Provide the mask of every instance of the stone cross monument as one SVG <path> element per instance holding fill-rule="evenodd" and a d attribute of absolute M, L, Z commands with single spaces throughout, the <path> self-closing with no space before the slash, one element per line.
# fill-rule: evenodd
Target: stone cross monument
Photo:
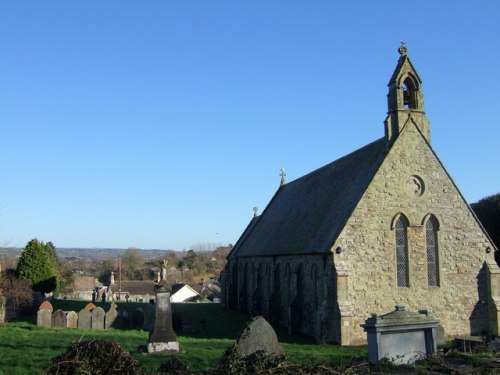
<path fill-rule="evenodd" d="M 170 291 L 166 284 L 167 261 L 165 260 L 161 263 L 160 280 L 155 289 L 156 300 L 155 307 L 155 321 L 153 330 L 150 335 L 147 347 L 148 353 L 167 352 L 179 352 L 179 344 L 176 340 L 176 335 L 173 329 L 172 322 L 172 315 L 170 299 Z"/>

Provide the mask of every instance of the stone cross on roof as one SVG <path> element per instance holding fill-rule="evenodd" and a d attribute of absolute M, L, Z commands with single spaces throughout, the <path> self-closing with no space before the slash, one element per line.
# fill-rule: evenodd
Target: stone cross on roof
<path fill-rule="evenodd" d="M 285 180 L 286 174 L 284 169 L 281 169 L 280 172 L 281 179 L 280 184 L 280 186 L 283 186 L 286 182 Z"/>
<path fill-rule="evenodd" d="M 407 55 L 407 52 L 406 41 L 402 40 L 400 41 L 401 45 L 398 49 L 399 52 L 401 56 L 403 56 Z"/>

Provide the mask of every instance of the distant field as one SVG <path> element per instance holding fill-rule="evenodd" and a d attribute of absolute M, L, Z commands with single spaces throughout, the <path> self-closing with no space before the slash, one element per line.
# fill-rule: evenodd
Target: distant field
<path fill-rule="evenodd" d="M 156 370 L 164 361 L 164 355 L 145 355 L 139 353 L 138 348 L 147 343 L 148 333 L 140 330 L 119 330 L 97 331 L 72 329 L 58 330 L 35 327 L 34 317 L 28 317 L 22 321 L 11 323 L 0 329 L 0 374 L 41 374 L 50 364 L 51 358 L 65 351 L 72 342 L 95 337 L 111 339 L 119 343 L 128 351 L 134 354 L 148 371 Z M 193 372 L 207 370 L 215 366 L 218 359 L 233 342 L 245 325 L 247 317 L 228 311 L 218 304 L 174 304 L 173 309 L 181 315 L 184 322 L 188 322 L 194 327 L 194 333 L 187 334 L 177 333 L 183 351 L 178 354 L 190 367 Z M 306 338 L 289 336 L 279 331 L 280 342 L 290 358 L 299 363 L 309 363 L 315 361 L 336 364 L 354 357 L 367 357 L 367 347 L 344 347 L 328 345 L 316 345 Z M 76 301 L 56 301 L 53 307 L 65 310 L 79 310 L 88 302 Z M 120 305 L 133 309 L 142 304 L 126 303 Z"/>

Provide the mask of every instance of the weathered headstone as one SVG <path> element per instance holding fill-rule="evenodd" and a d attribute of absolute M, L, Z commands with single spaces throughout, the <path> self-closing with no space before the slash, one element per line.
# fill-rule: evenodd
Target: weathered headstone
<path fill-rule="evenodd" d="M 163 285 L 159 285 L 156 291 L 156 295 L 155 322 L 153 330 L 149 338 L 149 342 L 147 346 L 148 353 L 163 352 L 179 352 L 179 343 L 177 342 L 175 333 L 172 326 L 172 315 L 169 290 Z M 163 276 L 161 281 L 164 281 Z"/>
<path fill-rule="evenodd" d="M 91 329 L 91 312 L 88 310 L 84 308 L 78 314 L 78 322 L 77 324 L 79 329 Z"/>
<path fill-rule="evenodd" d="M 144 323 L 142 329 L 148 332 L 152 332 L 154 327 L 154 318 L 155 310 L 154 305 L 151 304 L 147 304 L 144 309 Z"/>
<path fill-rule="evenodd" d="M 90 311 L 90 312 L 96 308 L 96 307 L 97 306 L 92 303 L 88 303 L 85 307 L 86 310 Z"/>
<path fill-rule="evenodd" d="M 18 309 L 14 303 L 15 302 L 11 299 L 7 299 L 6 306 L 6 320 L 9 321 L 16 319 L 17 319 L 18 315 Z"/>
<path fill-rule="evenodd" d="M 105 325 L 105 329 L 109 329 L 118 328 L 118 312 L 117 307 L 115 303 L 111 303 L 110 309 L 106 313 Z"/>
<path fill-rule="evenodd" d="M 44 301 L 39 307 L 39 309 L 37 313 L 37 326 L 42 327 L 50 328 L 52 325 L 52 318 L 53 306 L 48 301 Z"/>
<path fill-rule="evenodd" d="M 0 326 L 2 326 L 5 324 L 7 312 L 7 299 L 5 296 L 1 295 L 0 296 Z"/>
<path fill-rule="evenodd" d="M 94 330 L 103 330 L 105 326 L 105 312 L 101 307 L 97 307 L 92 310 L 91 315 L 91 328 Z"/>
<path fill-rule="evenodd" d="M 67 327 L 67 323 L 66 316 L 65 312 L 59 309 L 52 313 L 52 328 L 61 329 L 65 328 Z"/>
<path fill-rule="evenodd" d="M 49 310 L 51 313 L 54 310 L 52 305 L 49 301 L 45 301 L 41 303 L 39 307 L 39 310 Z"/>
<path fill-rule="evenodd" d="M 77 313 L 73 311 L 69 311 L 66 315 L 67 324 L 67 328 L 77 328 L 78 316 L 78 314 Z"/>
<path fill-rule="evenodd" d="M 52 312 L 46 309 L 42 309 L 37 311 L 37 326 L 42 327 L 51 328 L 52 324 Z"/>
<path fill-rule="evenodd" d="M 266 354 L 272 356 L 281 356 L 285 354 L 284 350 L 280 346 L 275 332 L 271 325 L 261 316 L 253 318 L 237 339 L 234 350 L 242 357 L 246 357 L 258 351 L 262 351 Z"/>
<path fill-rule="evenodd" d="M 119 314 L 119 323 L 120 329 L 130 329 L 130 320 L 128 312 L 126 309 L 122 309 Z"/>
<path fill-rule="evenodd" d="M 139 307 L 134 310 L 133 321 L 133 328 L 136 329 L 142 329 L 144 324 L 144 310 L 140 307 Z"/>

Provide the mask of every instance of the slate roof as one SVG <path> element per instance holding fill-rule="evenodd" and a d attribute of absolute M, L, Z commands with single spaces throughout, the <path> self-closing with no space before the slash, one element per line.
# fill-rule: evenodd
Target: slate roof
<path fill-rule="evenodd" d="M 131 294 L 135 294 L 140 295 L 150 294 L 150 295 L 154 294 L 154 285 L 155 285 L 154 281 L 148 280 L 121 280 L 121 289 L 122 293 L 127 292 Z M 118 292 L 119 286 L 118 282 L 116 282 L 112 289 L 114 292 Z"/>
<path fill-rule="evenodd" d="M 289 255 L 327 253 L 333 244 L 385 158 L 387 152 L 385 137 L 374 142 L 300 178 L 281 186 L 262 214 L 252 220 L 227 258 L 256 256 Z"/>

